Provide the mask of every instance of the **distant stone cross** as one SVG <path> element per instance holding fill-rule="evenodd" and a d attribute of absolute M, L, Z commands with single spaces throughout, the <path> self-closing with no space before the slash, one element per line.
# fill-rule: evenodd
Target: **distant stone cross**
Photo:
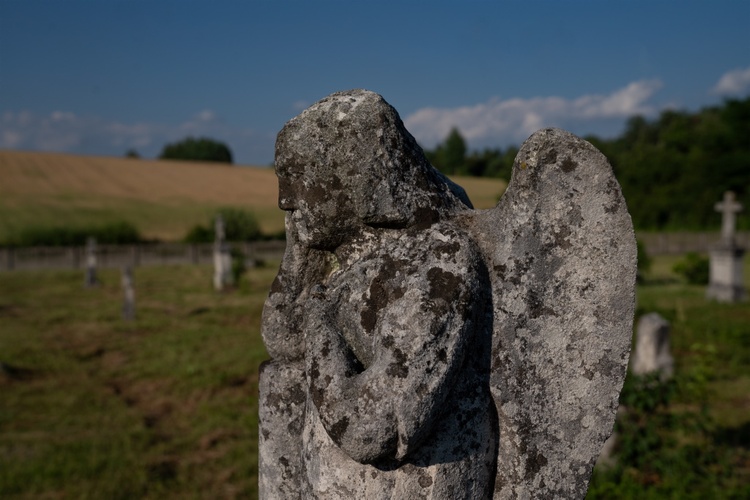
<path fill-rule="evenodd" d="M 221 215 L 217 215 L 215 222 L 215 239 L 216 243 L 220 244 L 224 242 L 226 237 L 225 232 L 225 226 L 223 218 Z"/>
<path fill-rule="evenodd" d="M 92 237 L 88 237 L 86 245 L 86 262 L 85 285 L 87 287 L 92 287 L 98 285 L 97 270 L 97 245 L 96 238 Z"/>
<path fill-rule="evenodd" d="M 217 215 L 215 222 L 214 264 L 214 286 L 217 291 L 223 291 L 227 286 L 231 284 L 231 258 L 228 247 L 226 243 L 226 236 L 224 219 L 221 215 Z"/>
<path fill-rule="evenodd" d="M 133 321 L 135 318 L 135 293 L 132 267 L 128 265 L 123 268 L 122 271 L 121 281 L 124 294 L 122 313 L 123 320 L 128 321 Z"/>
<path fill-rule="evenodd" d="M 744 207 L 736 201 L 735 193 L 731 191 L 726 191 L 722 202 L 716 203 L 715 210 L 722 213 L 722 241 L 728 243 L 733 243 L 734 239 L 736 221 L 737 215 Z"/>

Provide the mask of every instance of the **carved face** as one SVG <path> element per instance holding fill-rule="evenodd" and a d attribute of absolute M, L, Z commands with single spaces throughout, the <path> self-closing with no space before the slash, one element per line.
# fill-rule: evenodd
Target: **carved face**
<path fill-rule="evenodd" d="M 293 224 L 291 229 L 296 232 L 299 243 L 309 247 L 328 250 L 334 249 L 343 243 L 364 226 L 357 212 L 350 188 L 329 170 L 317 168 L 309 163 L 288 162 L 275 165 L 279 182 L 279 208 L 289 212 L 288 220 Z"/>

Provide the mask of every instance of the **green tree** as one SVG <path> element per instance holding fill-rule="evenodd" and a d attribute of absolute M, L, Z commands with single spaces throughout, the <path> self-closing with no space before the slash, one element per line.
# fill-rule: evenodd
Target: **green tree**
<path fill-rule="evenodd" d="M 189 137 L 180 141 L 165 145 L 159 157 L 161 159 L 187 160 L 213 162 L 232 163 L 232 153 L 227 145 L 218 141 L 208 138 L 197 138 Z"/>
<path fill-rule="evenodd" d="M 453 173 L 464 173 L 465 162 L 467 149 L 465 141 L 457 128 L 453 128 L 447 137 L 440 152 L 445 168 Z"/>
<path fill-rule="evenodd" d="M 425 151 L 427 158 L 438 170 L 447 175 L 466 174 L 467 170 L 466 154 L 467 150 L 466 143 L 457 128 L 453 128 L 443 143 L 439 144 L 434 151 Z"/>

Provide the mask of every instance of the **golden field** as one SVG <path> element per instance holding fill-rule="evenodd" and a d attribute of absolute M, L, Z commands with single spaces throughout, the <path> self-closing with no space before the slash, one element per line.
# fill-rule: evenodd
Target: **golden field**
<path fill-rule="evenodd" d="M 277 180 L 272 168 L 231 166 L 224 164 L 84 156 L 56 153 L 47 153 L 0 150 L 0 240 L 26 226 L 76 226 L 104 223 L 116 220 L 125 220 L 135 225 L 144 237 L 178 241 L 195 224 L 206 224 L 216 208 L 228 206 L 245 208 L 255 212 L 264 233 L 278 232 L 283 229 L 283 212 L 277 208 Z M 464 187 L 477 208 L 493 207 L 506 184 L 499 179 L 453 178 Z"/>

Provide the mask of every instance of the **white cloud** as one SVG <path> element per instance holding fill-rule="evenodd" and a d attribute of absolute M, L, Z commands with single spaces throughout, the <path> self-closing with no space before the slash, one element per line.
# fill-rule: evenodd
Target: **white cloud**
<path fill-rule="evenodd" d="M 573 99 L 566 99 L 559 97 L 538 97 L 527 99 L 516 98 L 505 100 L 494 98 L 485 103 L 455 108 L 424 108 L 406 117 L 405 125 L 421 144 L 429 148 L 443 140 L 454 126 L 458 128 L 465 139 L 471 143 L 487 143 L 520 142 L 538 129 L 549 126 L 580 126 L 589 122 L 611 119 L 623 119 L 637 114 L 652 115 L 658 110 L 647 102 L 663 84 L 658 80 L 640 80 L 632 83 L 607 95 L 586 95 Z"/>
<path fill-rule="evenodd" d="M 181 139 L 189 135 L 210 137 L 227 143 L 238 158 L 246 162 L 268 161 L 266 157 L 273 152 L 273 138 L 262 136 L 250 129 L 235 127 L 225 124 L 213 110 L 203 110 L 181 124 L 169 124 L 146 122 L 125 123 L 107 120 L 93 116 L 80 116 L 71 112 L 57 110 L 45 115 L 36 114 L 26 111 L 4 111 L 0 117 L 0 148 L 51 151 L 120 156 L 133 147 L 145 156 L 157 156 L 164 145 Z"/>
<path fill-rule="evenodd" d="M 306 109 L 310 106 L 310 102 L 303 100 L 298 100 L 293 103 L 291 107 L 293 111 L 298 112 L 304 111 Z"/>
<path fill-rule="evenodd" d="M 744 93 L 750 91 L 750 67 L 743 69 L 735 69 L 724 74 L 719 80 L 712 90 L 713 94 L 724 95 L 739 95 Z"/>

